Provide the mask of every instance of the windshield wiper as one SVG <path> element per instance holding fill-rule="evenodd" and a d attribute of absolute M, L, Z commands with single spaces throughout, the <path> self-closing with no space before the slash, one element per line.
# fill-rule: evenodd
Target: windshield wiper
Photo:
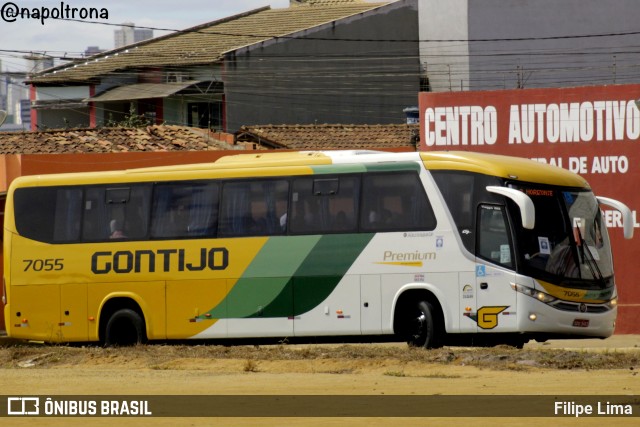
<path fill-rule="evenodd" d="M 602 284 L 600 286 L 605 286 L 606 282 L 596 260 L 591 252 L 591 250 L 583 237 L 579 227 L 574 227 L 577 231 L 578 237 L 580 242 L 579 246 L 582 259 L 582 263 L 585 264 L 585 260 L 593 278 Z"/>

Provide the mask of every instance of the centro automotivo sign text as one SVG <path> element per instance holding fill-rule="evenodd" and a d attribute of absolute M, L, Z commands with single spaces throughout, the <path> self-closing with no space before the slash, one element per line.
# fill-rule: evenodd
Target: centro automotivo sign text
<path fill-rule="evenodd" d="M 581 142 L 637 140 L 640 136 L 640 111 L 633 100 L 610 100 L 563 103 L 510 104 L 508 115 L 508 134 L 506 140 L 509 144 L 553 143 L 572 143 Z M 427 146 L 494 145 L 499 137 L 500 110 L 493 105 L 481 106 L 468 106 L 429 107 L 424 110 L 425 142 Z"/>

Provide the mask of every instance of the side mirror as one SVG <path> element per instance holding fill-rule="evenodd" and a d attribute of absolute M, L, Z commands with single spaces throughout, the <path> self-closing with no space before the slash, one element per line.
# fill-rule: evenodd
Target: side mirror
<path fill-rule="evenodd" d="M 597 196 L 598 203 L 610 206 L 621 212 L 623 221 L 623 233 L 625 239 L 632 239 L 634 232 L 634 222 L 632 213 L 630 209 L 623 203 L 614 199 L 609 198 L 605 197 Z"/>
<path fill-rule="evenodd" d="M 535 225 L 535 208 L 533 202 L 530 197 L 521 191 L 510 188 L 497 186 L 487 186 L 486 190 L 492 193 L 499 194 L 509 198 L 516 203 L 519 208 L 521 215 L 523 228 L 528 229 L 533 229 Z"/>

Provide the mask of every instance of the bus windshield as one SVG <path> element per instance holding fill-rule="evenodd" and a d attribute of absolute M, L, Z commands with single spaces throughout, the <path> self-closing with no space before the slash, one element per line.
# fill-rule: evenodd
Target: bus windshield
<path fill-rule="evenodd" d="M 536 214 L 535 227 L 531 230 L 524 229 L 519 224 L 515 224 L 520 244 L 521 259 L 526 272 L 534 277 L 566 283 L 579 288 L 588 288 L 594 285 L 604 286 L 613 275 L 613 269 L 609 239 L 597 200 L 591 191 L 565 190 L 518 185 L 517 188 L 525 192 L 534 202 Z"/>

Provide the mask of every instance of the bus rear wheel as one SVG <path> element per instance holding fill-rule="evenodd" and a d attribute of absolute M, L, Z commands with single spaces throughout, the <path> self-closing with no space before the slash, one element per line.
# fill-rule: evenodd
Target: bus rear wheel
<path fill-rule="evenodd" d="M 127 346 L 144 343 L 146 340 L 145 323 L 143 317 L 136 311 L 127 308 L 118 310 L 113 313 L 106 324 L 104 343 L 106 347 L 113 346 Z"/>
<path fill-rule="evenodd" d="M 409 328 L 408 345 L 415 347 L 423 347 L 428 349 L 441 347 L 443 338 L 440 325 L 438 325 L 434 307 L 429 301 L 420 301 L 412 312 L 409 319 Z"/>

